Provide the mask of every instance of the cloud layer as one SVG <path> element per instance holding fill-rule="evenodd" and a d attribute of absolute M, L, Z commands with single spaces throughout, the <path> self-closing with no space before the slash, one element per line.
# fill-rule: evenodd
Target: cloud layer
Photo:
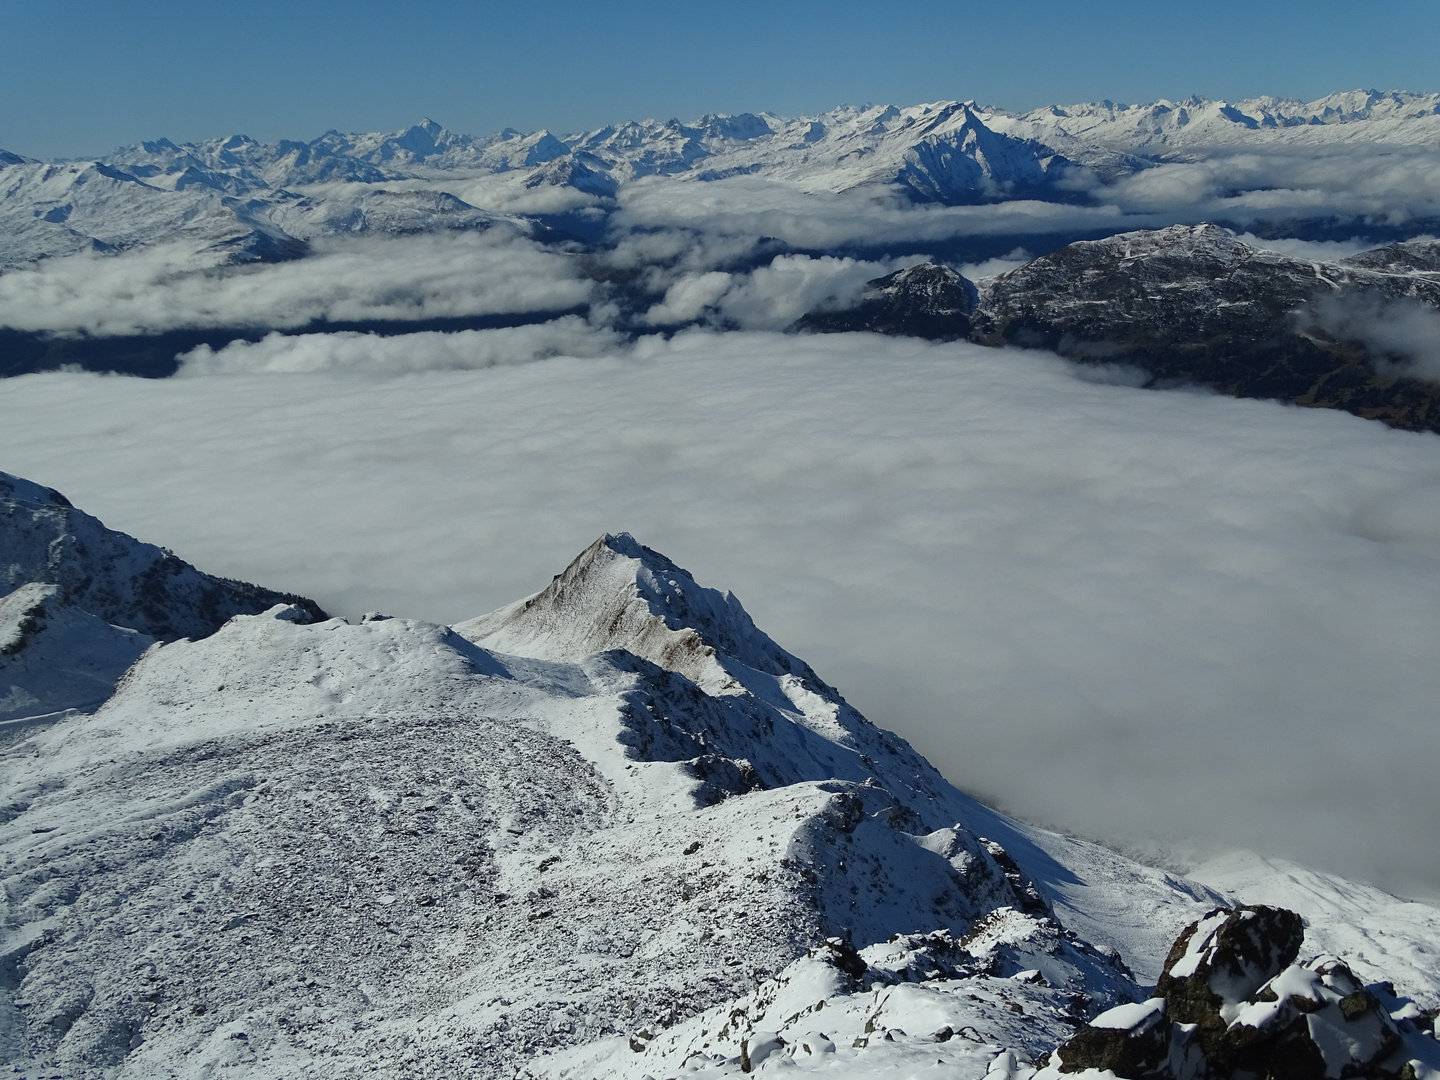
<path fill-rule="evenodd" d="M 78 330 L 97 335 L 129 335 L 187 327 L 297 328 L 315 321 L 411 320 L 568 310 L 587 303 L 594 294 L 594 283 L 582 278 L 572 257 L 548 250 L 499 226 L 484 233 L 453 233 L 397 238 L 358 238 L 317 244 L 314 255 L 299 261 L 238 267 L 207 266 L 184 246 L 164 245 L 111 256 L 85 254 L 43 261 L 33 268 L 0 274 L 0 325 L 25 330 Z"/>
<path fill-rule="evenodd" d="M 111 525 L 172 547 L 208 570 L 307 593 L 349 616 L 371 608 L 453 621 L 534 592 L 601 531 L 629 530 L 714 586 L 735 590 L 764 629 L 811 662 L 875 720 L 907 735 L 956 782 L 1027 816 L 1122 843 L 1174 837 L 1280 853 L 1309 864 L 1440 896 L 1440 792 L 1434 783 L 1440 635 L 1440 438 L 1395 431 L 1342 414 L 1087 381 L 1054 356 L 873 338 L 690 334 L 641 340 L 629 353 L 455 372 L 395 359 L 396 341 L 357 336 L 246 347 L 256 371 L 303 368 L 307 373 L 143 381 L 65 373 L 11 379 L 0 402 L 0 467 L 57 487 Z M 350 375 L 402 367 L 403 377 Z"/>
<path fill-rule="evenodd" d="M 597 329 L 575 315 L 544 323 L 519 327 L 453 332 L 422 332 L 390 336 L 354 332 L 288 335 L 273 332 L 258 342 L 236 340 L 217 350 L 205 344 L 181 356 L 180 377 L 248 373 L 286 373 L 334 371 L 364 374 L 443 370 L 460 371 L 531 362 L 553 356 L 588 357 L 618 352 L 624 347 L 620 336 L 610 329 Z"/>
<path fill-rule="evenodd" d="M 1392 299 L 1364 294 L 1343 294 L 1338 296 L 1321 295 L 1298 315 L 1301 320 L 1340 340 L 1361 344 L 1381 358 L 1379 364 L 1383 372 L 1440 383 L 1440 311 L 1419 302 L 1402 298 Z"/>

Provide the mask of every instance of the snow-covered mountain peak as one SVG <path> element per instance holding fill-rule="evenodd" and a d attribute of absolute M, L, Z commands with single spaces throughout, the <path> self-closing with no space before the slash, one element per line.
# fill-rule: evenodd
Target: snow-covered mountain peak
<path fill-rule="evenodd" d="M 500 1077 L 625 1080 L 703 1072 L 713 1079 L 799 1067 L 864 1076 L 884 1071 L 1031 1080 L 1041 1059 L 1089 1017 L 1106 1031 L 1115 1007 L 1145 996 L 1137 980 L 1159 975 L 1174 936 L 1226 898 L 1088 844 L 1014 824 L 958 792 L 905 743 L 802 681 L 809 670 L 760 632 L 731 595 L 704 588 L 672 561 L 624 534 L 601 536 L 537 596 L 472 623 L 508 649 L 498 656 L 435 623 L 381 616 L 306 622 L 307 610 L 282 604 L 231 619 L 205 639 L 153 643 L 62 603 L 60 586 L 29 581 L 0 601 L 0 649 L 54 675 L 98 645 L 139 660 L 94 714 L 26 715 L 0 729 L 0 874 L 0 1057 L 25 1074 L 120 1080 L 167 1075 Z M 1336 883 L 1265 876 L 1307 918 L 1346 936 L 1317 935 L 1316 945 L 1357 954 L 1357 975 L 1394 978 L 1382 1001 L 1395 1024 L 1433 1028 L 1435 911 Z M 54 491 L 4 476 L 11 503 L 0 507 L 0 567 L 32 544 L 33 514 L 80 514 Z M 701 677 L 735 675 L 745 686 L 700 685 L 645 655 L 700 664 Z M 1404 1075 L 1434 1080 L 1440 1057 Z"/>
<path fill-rule="evenodd" d="M 483 646 L 503 652 L 574 662 L 596 652 L 621 649 L 684 676 L 709 693 L 743 693 L 744 674 L 736 664 L 776 677 L 793 676 L 811 691 L 838 700 L 838 694 L 818 678 L 808 665 L 779 646 L 757 627 L 735 596 L 700 586 L 688 572 L 625 533 L 602 536 L 577 557 L 545 590 L 526 600 L 456 626 L 457 633 Z"/>

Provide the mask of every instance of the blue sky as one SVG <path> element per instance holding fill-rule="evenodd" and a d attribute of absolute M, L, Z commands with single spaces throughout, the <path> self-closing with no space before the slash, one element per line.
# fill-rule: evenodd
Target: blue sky
<path fill-rule="evenodd" d="M 178 141 L 240 131 L 258 138 L 311 138 L 326 130 L 399 129 L 427 114 L 456 130 L 479 133 L 507 126 L 568 131 L 630 118 L 762 110 L 794 115 L 849 103 L 969 98 L 1013 108 L 1103 98 L 1128 102 L 1198 94 L 1232 98 L 1264 93 L 1311 97 L 1346 88 L 1440 90 L 1440 5 L 1433 0 L 1396 0 L 1377 10 L 1334 1 L 1161 5 L 1130 0 L 987 2 L 912 0 L 904 4 L 734 0 L 723 5 L 670 2 L 504 3 L 422 0 L 407 6 L 370 0 L 214 5 L 158 0 L 0 0 L 3 95 L 0 99 L 0 147 L 33 156 L 97 154 L 124 142 L 166 135 Z"/>

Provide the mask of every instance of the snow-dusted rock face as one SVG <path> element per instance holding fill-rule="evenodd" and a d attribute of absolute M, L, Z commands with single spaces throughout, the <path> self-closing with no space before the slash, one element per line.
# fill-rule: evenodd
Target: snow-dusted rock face
<path fill-rule="evenodd" d="M 791 676 L 812 691 L 835 695 L 805 663 L 784 650 L 756 627 L 735 596 L 699 586 L 687 572 L 627 534 L 601 536 L 539 594 L 502 610 L 455 626 L 458 632 L 486 648 L 549 659 L 573 660 L 594 653 L 618 648 L 685 676 L 709 691 L 741 691 L 740 681 L 725 668 L 727 660 L 775 677 Z"/>
<path fill-rule="evenodd" d="M 286 604 L 230 619 L 209 636 L 151 644 L 99 710 L 19 732 L 0 752 L 0 1056 L 26 1074 L 111 1078 L 189 1076 L 631 1077 L 811 1069 L 955 1068 L 994 1080 L 1022 1080 L 1087 1018 L 1147 996 L 1132 970 L 1157 973 L 1172 935 L 1222 895 L 1077 841 L 1016 825 L 957 792 L 902 740 L 869 724 L 806 665 L 758 630 L 735 598 L 703 587 L 666 557 L 623 535 L 602 537 L 536 597 L 454 628 L 371 614 L 355 625 Z M 1440 969 L 1417 934 L 1387 939 L 1385 955 L 1405 955 L 1391 1012 L 1433 1007 Z M 64 587 L 25 583 L 0 610 L 0 642 L 12 642 Z M 69 509 L 50 492 L 11 479 L 12 499 L 43 515 Z M 37 638 L 22 651 L 62 669 L 73 638 L 56 637 L 48 654 Z M 56 634 L 123 633 L 78 617 Z"/>
<path fill-rule="evenodd" d="M 871 281 L 866 292 L 855 306 L 846 310 L 810 313 L 798 321 L 796 329 L 819 332 L 865 331 L 923 337 L 933 340 L 955 340 L 967 338 L 971 330 L 970 317 L 978 302 L 978 291 L 973 283 L 951 268 L 936 263 L 921 263 Z"/>
<path fill-rule="evenodd" d="M 1430 275 L 1429 280 L 1440 278 L 1440 240 L 1422 239 L 1383 246 L 1349 257 L 1341 264 L 1385 273 Z"/>
<path fill-rule="evenodd" d="M 1375 329 L 1385 321 L 1435 319 L 1440 307 L 1440 242 L 1420 240 L 1381 247 L 1335 263 L 1302 259 L 1253 246 L 1214 224 L 1129 233 L 1072 244 L 991 280 L 975 302 L 964 302 L 959 274 L 922 264 L 871 283 L 873 291 L 848 311 L 813 313 L 800 321 L 799 328 L 822 331 L 863 329 L 943 340 L 967 337 L 976 343 L 1047 348 L 1079 362 L 1127 365 L 1152 385 L 1198 384 L 1236 396 L 1275 398 L 1309 406 L 1339 408 L 1404 428 L 1440 431 L 1440 394 L 1433 372 L 1413 370 L 1402 337 Z"/>
<path fill-rule="evenodd" d="M 1397 245 L 1335 264 L 1296 258 L 1253 247 L 1217 225 L 1182 226 L 1073 244 L 996 279 L 986 292 L 973 319 L 972 340 L 1050 348 L 1077 360 L 1131 365 L 1159 383 L 1190 382 L 1237 396 L 1277 398 L 1305 405 L 1340 408 L 1405 428 L 1440 430 L 1440 395 L 1433 380 L 1405 377 L 1404 358 L 1386 351 L 1385 341 L 1365 328 L 1391 307 L 1428 313 L 1440 308 L 1440 275 L 1427 268 L 1429 245 Z"/>
<path fill-rule="evenodd" d="M 1336 264 L 1296 258 L 1246 244 L 1231 231 L 1209 224 L 1121 234 L 1103 240 L 1075 243 L 1001 276 L 986 291 L 976 320 L 980 337 L 1013 340 L 1028 336 L 1036 343 L 1070 335 L 1074 352 L 1084 356 L 1086 342 L 1115 344 L 1135 351 L 1183 344 L 1193 348 L 1221 345 L 1230 352 L 1280 336 L 1298 308 L 1320 297 L 1363 292 L 1440 307 L 1440 276 L 1396 263 L 1407 255 L 1419 262 L 1427 251 L 1426 245 L 1396 245 Z"/>
<path fill-rule="evenodd" d="M 1193 1078 L 1197 1080 L 1262 1076 L 1339 1080 L 1343 1077 L 1394 1078 L 1419 1075 L 1440 1063 L 1433 1037 L 1434 1017 L 1394 1000 L 1393 989 L 1366 987 L 1343 962 L 1329 957 L 1295 965 L 1305 934 L 1299 914 L 1262 905 L 1215 910 L 1186 929 L 1172 949 L 1152 999 L 1115 1008 L 1099 1015 L 1058 1050 L 1058 1074 L 1096 1072 L 1128 1078 Z"/>
<path fill-rule="evenodd" d="M 126 669 L 154 640 L 207 636 L 236 614 L 255 614 L 281 603 L 296 605 L 304 620 L 326 617 L 311 600 L 205 574 L 163 549 L 106 528 L 100 521 L 75 508 L 60 493 L 0 472 L 0 720 L 39 715 L 62 709 L 94 707 L 105 699 Z"/>
<path fill-rule="evenodd" d="M 280 603 L 299 605 L 308 620 L 324 619 L 326 615 L 311 600 L 205 574 L 161 548 L 106 528 L 99 520 L 74 507 L 60 493 L 0 472 L 0 587 L 9 591 L 25 583 L 37 582 L 59 586 L 59 596 L 110 622 L 128 626 L 155 638 L 202 637 L 212 633 L 235 614 L 254 614 Z"/>

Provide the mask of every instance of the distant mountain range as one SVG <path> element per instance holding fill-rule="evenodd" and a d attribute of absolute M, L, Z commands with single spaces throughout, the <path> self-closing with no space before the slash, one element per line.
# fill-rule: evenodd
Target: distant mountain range
<path fill-rule="evenodd" d="M 967 205 L 1022 199 L 1083 204 L 1090 189 L 1178 157 L 1238 146 L 1313 148 L 1361 142 L 1397 147 L 1433 147 L 1440 139 L 1440 94 L 1353 91 L 1308 102 L 1264 97 L 1231 103 L 1197 98 L 1135 106 L 1103 102 L 1014 113 L 956 100 L 922 105 L 844 107 L 816 116 L 784 118 L 768 114 L 708 115 L 694 122 L 644 120 L 567 135 L 509 130 L 483 136 L 459 135 L 428 119 L 401 132 L 342 135 L 332 130 L 309 142 L 261 143 L 242 135 L 179 145 L 164 138 L 129 146 L 94 161 L 40 162 L 0 150 L 0 268 L 83 250 L 122 250 L 173 238 L 237 261 L 284 259 L 302 253 L 306 242 L 320 236 L 487 228 L 502 221 L 526 231 L 548 215 L 473 204 L 442 188 L 450 181 L 506 175 L 520 192 L 552 189 L 569 195 L 568 209 L 606 206 L 626 184 L 655 175 L 700 182 L 750 175 L 783 182 L 813 193 L 876 189 L 922 204 Z"/>

